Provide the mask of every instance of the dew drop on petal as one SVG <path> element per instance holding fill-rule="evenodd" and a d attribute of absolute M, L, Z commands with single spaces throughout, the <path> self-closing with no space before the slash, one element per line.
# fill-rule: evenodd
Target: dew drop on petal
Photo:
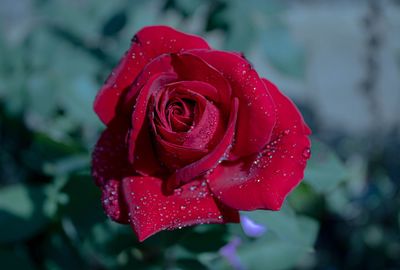
<path fill-rule="evenodd" d="M 302 156 L 306 159 L 309 159 L 311 155 L 310 147 L 309 149 L 307 146 L 307 148 L 303 150 Z"/>

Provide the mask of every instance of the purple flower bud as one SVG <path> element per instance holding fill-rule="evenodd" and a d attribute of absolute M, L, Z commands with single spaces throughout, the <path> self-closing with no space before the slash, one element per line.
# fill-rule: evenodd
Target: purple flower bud
<path fill-rule="evenodd" d="M 246 216 L 241 216 L 241 224 L 244 232 L 247 236 L 256 238 L 262 236 L 267 230 L 268 229 L 264 226 L 260 224 L 255 223 L 253 220 Z"/>
<path fill-rule="evenodd" d="M 219 250 L 220 255 L 224 257 L 229 263 L 231 265 L 233 269 L 238 270 L 243 270 L 245 269 L 241 263 L 236 251 L 238 247 L 241 243 L 241 241 L 239 237 L 235 237 L 228 243 Z"/>

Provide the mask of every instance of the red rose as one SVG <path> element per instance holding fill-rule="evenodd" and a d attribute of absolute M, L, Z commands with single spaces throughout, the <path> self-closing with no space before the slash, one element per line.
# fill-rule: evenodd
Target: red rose
<path fill-rule="evenodd" d="M 261 78 L 244 57 L 237 53 L 214 50 L 200 37 L 185 34 L 164 26 L 143 27 L 134 37 L 131 46 L 99 92 L 94 103 L 94 109 L 100 118 L 107 126 L 93 151 L 92 174 L 103 193 L 103 205 L 107 215 L 117 222 L 130 224 L 141 241 L 161 230 L 204 223 L 239 222 L 238 210 L 270 209 L 279 210 L 287 194 L 301 181 L 310 151 L 309 129 L 294 104 L 269 81 Z"/>

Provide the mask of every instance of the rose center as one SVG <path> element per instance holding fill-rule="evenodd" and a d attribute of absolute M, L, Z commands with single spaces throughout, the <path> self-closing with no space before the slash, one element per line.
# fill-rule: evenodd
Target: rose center
<path fill-rule="evenodd" d="M 166 119 L 171 130 L 177 132 L 186 132 L 192 128 L 194 124 L 193 118 L 194 114 L 194 110 L 196 103 L 192 100 L 184 98 L 175 98 L 168 102 L 165 109 L 165 113 Z"/>
<path fill-rule="evenodd" d="M 195 81 L 182 81 L 169 84 L 155 94 L 152 99 L 150 115 L 152 132 L 155 136 L 155 146 L 161 162 L 169 171 L 173 172 L 206 156 L 216 145 L 223 136 L 226 125 L 224 117 L 222 117 L 218 107 L 218 103 L 208 99 L 213 96 L 214 89 L 210 89 L 209 85 Z"/>

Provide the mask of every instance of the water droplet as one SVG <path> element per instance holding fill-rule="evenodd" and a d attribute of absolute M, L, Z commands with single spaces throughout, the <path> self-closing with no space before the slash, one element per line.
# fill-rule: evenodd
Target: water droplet
<path fill-rule="evenodd" d="M 289 135 L 290 131 L 291 130 L 287 129 L 286 130 L 285 129 L 283 133 L 285 134 L 283 135 Z"/>
<path fill-rule="evenodd" d="M 302 154 L 302 155 L 305 159 L 309 159 L 311 155 L 310 147 L 309 149 L 307 146 L 306 150 L 305 148 Z"/>

